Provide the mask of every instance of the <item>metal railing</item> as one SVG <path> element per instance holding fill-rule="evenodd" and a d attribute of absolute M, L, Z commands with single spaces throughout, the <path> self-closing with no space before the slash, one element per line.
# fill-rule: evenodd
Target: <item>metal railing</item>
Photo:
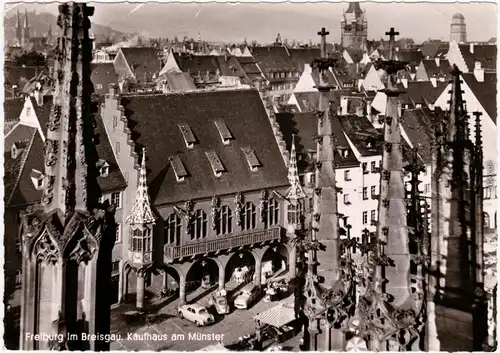
<path fill-rule="evenodd" d="M 262 230 L 253 231 L 235 235 L 229 235 L 217 239 L 197 242 L 196 243 L 177 246 L 173 245 L 167 245 L 165 248 L 165 261 L 172 261 L 180 258 L 211 253 L 212 252 L 220 251 L 263 242 L 268 241 L 280 240 L 284 233 L 284 228 L 279 226 L 273 228 Z"/>

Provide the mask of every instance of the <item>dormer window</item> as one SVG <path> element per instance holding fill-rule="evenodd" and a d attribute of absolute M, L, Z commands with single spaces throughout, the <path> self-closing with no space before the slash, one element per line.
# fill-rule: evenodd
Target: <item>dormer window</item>
<path fill-rule="evenodd" d="M 414 106 L 417 108 L 421 108 L 422 106 L 422 104 L 418 103 Z"/>
<path fill-rule="evenodd" d="M 109 164 L 104 160 L 100 159 L 96 164 L 96 168 L 97 166 L 99 176 L 103 177 L 107 177 L 109 174 Z"/>
<path fill-rule="evenodd" d="M 179 156 L 175 156 L 170 159 L 170 160 L 177 182 L 182 182 L 188 174 L 186 170 L 180 157 Z"/>
<path fill-rule="evenodd" d="M 197 141 L 189 125 L 185 124 L 179 124 L 179 128 L 186 144 L 187 148 L 192 149 Z"/>
<path fill-rule="evenodd" d="M 32 169 L 32 172 L 30 173 L 30 177 L 34 186 L 36 190 L 41 190 L 43 187 L 44 176 L 43 173 L 35 169 Z"/>
<path fill-rule="evenodd" d="M 252 148 L 248 147 L 243 147 L 241 148 L 244 154 L 249 165 L 251 171 L 253 172 L 257 171 L 261 164 L 259 160 L 256 155 L 255 151 Z"/>
<path fill-rule="evenodd" d="M 209 161 L 215 176 L 218 178 L 222 175 L 222 173 L 226 171 L 222 163 L 222 162 L 215 151 L 210 151 L 205 153 Z"/>
<path fill-rule="evenodd" d="M 223 120 L 218 120 L 214 122 L 224 145 L 229 145 L 231 139 L 232 141 L 233 137 L 226 124 Z"/>
<path fill-rule="evenodd" d="M 372 141 L 369 140 L 368 142 L 367 140 L 366 147 L 369 149 L 373 148 L 373 144 Z"/>

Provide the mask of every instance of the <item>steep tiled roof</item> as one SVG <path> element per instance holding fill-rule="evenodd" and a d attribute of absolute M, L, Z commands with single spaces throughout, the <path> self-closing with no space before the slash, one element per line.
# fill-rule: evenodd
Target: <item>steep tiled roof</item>
<path fill-rule="evenodd" d="M 422 43 L 421 51 L 425 59 L 426 58 L 434 58 L 438 56 L 441 56 L 449 51 L 449 43 L 432 42 Z"/>
<path fill-rule="evenodd" d="M 44 171 L 43 155 L 44 145 L 36 129 L 23 126 L 27 129 L 30 129 L 31 133 L 30 137 L 33 138 L 33 144 L 28 144 L 28 146 L 19 157 L 13 160 L 8 152 L 5 155 L 5 165 L 10 171 L 5 173 L 4 182 L 6 186 L 6 191 L 5 195 L 12 195 L 9 202 L 6 202 L 8 206 L 21 205 L 40 202 L 41 192 L 36 190 L 29 176 L 33 168 L 42 172 Z M 106 192 L 126 187 L 125 180 L 117 164 L 108 138 L 105 132 L 101 119 L 97 117 L 95 133 L 97 137 L 96 149 L 99 159 L 105 160 L 109 165 L 109 174 L 105 177 L 98 177 L 97 181 L 102 191 Z M 42 114 L 38 115 L 42 129 L 44 125 L 43 120 L 46 118 L 45 126 L 48 121 L 48 115 Z M 52 104 L 52 99 L 46 99 L 44 106 L 44 111 L 49 111 Z M 24 164 L 21 164 L 21 159 L 23 155 L 27 157 Z M 15 182 L 19 177 L 19 183 Z"/>
<path fill-rule="evenodd" d="M 248 78 L 244 70 L 236 57 L 229 55 L 214 56 L 204 55 L 184 55 L 174 54 L 177 63 L 182 71 L 188 73 L 188 72 L 192 75 L 198 75 L 198 72 L 203 78 L 208 73 L 211 78 L 215 77 L 216 73 L 222 76 L 235 76 L 246 81 Z"/>
<path fill-rule="evenodd" d="M 296 65 L 289 55 L 286 47 L 282 46 L 267 46 L 265 47 L 253 47 L 251 50 L 253 56 L 259 66 L 264 72 L 266 75 L 271 72 L 288 71 L 292 71 L 297 70 Z"/>
<path fill-rule="evenodd" d="M 418 148 L 418 152 L 425 163 L 430 163 L 432 160 L 432 149 L 431 142 L 434 137 L 433 126 L 433 121 L 434 117 L 432 112 L 427 108 L 422 108 L 418 109 L 405 109 L 402 118 L 402 125 L 403 129 L 413 146 L 414 147 Z"/>
<path fill-rule="evenodd" d="M 243 57 L 237 57 L 237 59 L 240 64 L 247 75 L 252 80 L 262 76 L 262 74 L 254 58 L 252 57 L 245 57 L 241 56 Z"/>
<path fill-rule="evenodd" d="M 4 84 L 10 86 L 15 85 L 19 85 L 22 78 L 28 80 L 37 75 L 41 71 L 45 70 L 47 68 L 43 67 L 30 66 L 26 67 L 10 67 L 6 66 L 4 69 L 4 80 L 5 80 Z"/>
<path fill-rule="evenodd" d="M 169 90 L 175 92 L 180 92 L 193 90 L 197 89 L 191 77 L 188 73 L 180 72 L 167 72 L 160 77 L 166 80 Z"/>
<path fill-rule="evenodd" d="M 446 88 L 449 83 L 438 81 L 435 88 L 430 81 L 408 81 L 408 86 L 406 89 L 402 84 L 398 84 L 398 88 L 405 91 L 397 98 L 400 100 L 409 105 L 413 107 L 416 104 L 434 104 L 435 102 Z"/>
<path fill-rule="evenodd" d="M 484 73 L 484 82 L 478 82 L 475 77 L 473 73 L 463 73 L 462 76 L 464 80 L 473 93 L 492 120 L 496 125 L 497 111 L 497 80 L 496 73 Z"/>
<path fill-rule="evenodd" d="M 317 92 L 295 92 L 294 94 L 298 104 L 300 108 L 303 113 L 307 112 L 311 112 L 315 111 L 319 109 L 319 103 L 320 93 L 316 91 Z M 349 96 L 354 94 L 350 91 L 352 90 L 333 90 L 329 92 L 328 98 L 329 102 L 332 102 L 337 105 L 340 104 L 340 100 L 342 96 Z"/>
<path fill-rule="evenodd" d="M 346 50 L 353 61 L 354 63 L 358 63 L 362 60 L 364 52 L 362 49 L 356 48 L 347 48 L 344 50 Z"/>
<path fill-rule="evenodd" d="M 91 64 L 91 80 L 94 86 L 94 94 L 106 94 L 108 91 L 109 84 L 117 83 L 118 79 L 113 63 L 99 63 L 95 64 Z"/>
<path fill-rule="evenodd" d="M 157 51 L 155 48 L 143 47 L 133 47 L 129 48 L 120 48 L 127 62 L 135 76 L 137 80 L 143 81 L 146 75 L 150 77 L 155 73 L 161 71 L 161 63 L 157 55 Z"/>
<path fill-rule="evenodd" d="M 148 178 L 151 197 L 154 204 L 174 203 L 189 200 L 260 189 L 278 187 L 287 185 L 287 170 L 285 166 L 264 107 L 257 90 L 229 90 L 227 91 L 195 92 L 180 94 L 123 96 L 121 102 L 127 116 L 137 151 L 144 147 L 149 151 L 147 165 L 151 169 Z M 262 166 L 252 173 L 240 148 L 249 147 L 255 150 L 256 155 Z M 169 159 L 174 156 L 179 156 L 188 174 L 183 181 L 178 183 Z M 216 178 L 207 157 L 206 151 L 214 151 L 220 159 L 226 171 Z M 224 145 L 214 121 L 224 121 L 234 138 L 229 145 Z M 189 126 L 196 140 L 192 147 L 188 148 L 179 127 L 180 123 Z"/>
<path fill-rule="evenodd" d="M 4 121 L 19 120 L 19 117 L 23 109 L 24 105 L 24 98 L 15 98 L 13 99 L 7 99 L 5 100 L 3 105 L 4 111 Z"/>
<path fill-rule="evenodd" d="M 7 136 L 4 137 L 4 147 L 6 151 L 10 149 L 13 143 L 29 139 L 33 134 L 33 132 L 35 128 L 28 126 L 20 124 L 14 126 Z"/>
<path fill-rule="evenodd" d="M 412 66 L 418 65 L 420 62 L 424 57 L 421 51 L 415 50 L 400 50 L 396 52 L 395 51 L 395 55 L 397 59 L 397 60 L 405 62 Z"/>
<path fill-rule="evenodd" d="M 44 96 L 43 99 L 43 104 L 40 106 L 36 103 L 35 98 L 31 97 L 30 98 L 33 106 L 41 128 L 44 134 L 45 135 L 47 131 L 47 127 L 49 122 L 50 117 L 50 113 L 52 106 L 53 100 L 53 96 Z"/>
<path fill-rule="evenodd" d="M 473 52 L 472 54 L 470 50 L 470 45 L 466 44 L 464 45 L 459 45 L 459 48 L 469 71 L 473 72 L 476 60 L 477 61 L 481 62 L 482 68 L 489 70 L 496 70 L 497 50 L 496 45 L 474 45 Z"/>
<path fill-rule="evenodd" d="M 288 49 L 291 59 L 295 63 L 297 70 L 301 72 L 304 70 L 304 66 L 312 63 L 315 58 L 319 58 L 321 54 L 321 50 L 318 48 L 292 48 Z"/>
<path fill-rule="evenodd" d="M 365 117 L 359 117 L 355 115 L 347 115 L 343 116 L 340 116 L 340 122 L 344 131 L 349 139 L 351 141 L 362 156 L 373 156 L 381 154 L 383 143 L 383 134 L 373 127 L 369 120 Z"/>
<path fill-rule="evenodd" d="M 317 145 L 314 139 L 318 132 L 317 128 L 317 120 L 312 113 L 297 113 L 293 114 L 287 113 L 276 114 L 277 121 L 289 151 L 291 149 L 292 137 L 295 134 L 295 145 L 298 156 L 297 164 L 299 172 L 303 172 L 313 170 L 313 161 L 309 156 L 308 152 L 316 152 Z M 343 134 L 339 119 L 335 116 L 332 120 L 333 130 L 337 139 L 336 146 L 344 148 L 349 151 L 347 158 L 342 158 L 338 151 L 335 151 L 335 160 L 342 167 L 346 167 L 359 166 L 359 162 L 350 148 L 348 142 Z"/>
<path fill-rule="evenodd" d="M 440 59 L 439 62 L 439 66 L 437 66 L 436 60 L 432 59 L 424 60 L 422 60 L 423 65 L 427 74 L 429 78 L 433 76 L 445 77 L 445 78 L 450 76 L 451 74 L 452 69 L 448 60 L 444 59 Z"/>

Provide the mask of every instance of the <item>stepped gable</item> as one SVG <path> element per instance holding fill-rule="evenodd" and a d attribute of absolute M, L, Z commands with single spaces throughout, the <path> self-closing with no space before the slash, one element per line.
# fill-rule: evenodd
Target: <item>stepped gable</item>
<path fill-rule="evenodd" d="M 471 45 L 467 44 L 460 44 L 459 47 L 460 51 L 469 71 L 469 72 L 473 72 L 475 66 L 475 62 L 478 61 L 481 63 L 481 67 L 485 69 L 485 70 L 496 71 L 497 61 L 497 49 L 496 45 L 479 45 L 477 44 L 473 45 L 473 52 L 471 52 Z"/>
<path fill-rule="evenodd" d="M 291 150 L 292 136 L 295 135 L 295 145 L 297 154 L 302 156 L 297 161 L 299 172 L 314 171 L 314 160 L 310 158 L 310 152 L 316 153 L 317 149 L 317 144 L 314 138 L 318 133 L 317 120 L 312 113 L 281 113 L 275 115 L 288 150 Z M 337 116 L 332 116 L 332 130 L 335 131 L 337 149 L 334 154 L 335 161 L 338 162 L 340 167 L 355 167 L 359 166 L 359 162 L 352 151 L 347 140 L 344 135 L 340 122 Z M 339 148 L 347 149 L 348 153 L 347 157 L 342 157 L 339 152 Z"/>
<path fill-rule="evenodd" d="M 497 77 L 496 73 L 484 73 L 484 82 L 478 82 L 473 73 L 463 73 L 462 77 L 467 85 L 471 90 L 482 106 L 493 121 L 496 125 L 497 117 Z"/>
<path fill-rule="evenodd" d="M 183 93 L 163 95 L 131 95 L 121 96 L 121 101 L 135 145 L 136 151 L 139 155 L 143 147 L 150 152 L 148 156 L 148 180 L 150 193 L 153 204 L 177 203 L 181 201 L 249 191 L 274 188 L 288 185 L 287 170 L 274 136 L 269 119 L 257 91 L 253 90 L 227 90 Z M 243 150 L 249 147 L 254 150 L 260 165 L 252 172 Z M 223 121 L 232 137 L 225 145 L 214 121 Z M 180 168 L 179 159 L 187 174 L 182 181 L 177 181 L 174 169 L 176 165 Z M 211 157 L 213 151 L 219 159 L 223 169 L 219 176 L 215 175 L 212 162 L 219 171 L 218 161 L 207 158 L 207 151 Z M 171 161 L 175 155 L 175 166 Z M 187 125 L 191 131 L 192 135 L 186 129 Z M 181 132 L 180 124 L 184 126 Z"/>

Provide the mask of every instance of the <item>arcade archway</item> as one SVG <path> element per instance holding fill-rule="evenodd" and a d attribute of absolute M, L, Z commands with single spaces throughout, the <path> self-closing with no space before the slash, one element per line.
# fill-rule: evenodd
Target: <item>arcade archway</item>
<path fill-rule="evenodd" d="M 269 278 L 273 277 L 286 275 L 290 269 L 290 256 L 289 251 L 285 245 L 281 244 L 277 244 L 279 245 L 272 246 L 267 249 L 263 255 L 262 260 L 262 284 Z"/>

